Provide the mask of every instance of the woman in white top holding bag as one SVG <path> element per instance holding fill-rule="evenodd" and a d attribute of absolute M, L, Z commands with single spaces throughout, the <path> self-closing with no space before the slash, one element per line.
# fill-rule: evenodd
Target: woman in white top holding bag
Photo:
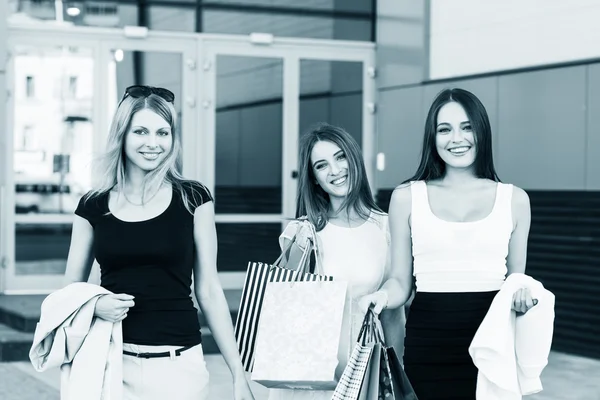
<path fill-rule="evenodd" d="M 389 234 L 386 215 L 375 203 L 369 185 L 360 149 L 356 141 L 344 129 L 326 124 L 320 124 L 300 138 L 300 161 L 296 218 L 306 216 L 316 229 L 318 246 L 323 273 L 336 279 L 348 282 L 348 296 L 351 300 L 350 332 L 343 332 L 341 340 L 341 349 L 347 348 L 349 354 L 339 362 L 345 365 L 359 332 L 367 307 L 362 304 L 364 296 L 376 292 L 386 279 L 388 262 Z M 334 391 L 272 389 L 268 400 L 291 399 L 330 400 Z M 291 239 L 295 237 L 300 247 L 305 247 L 307 238 L 310 234 L 296 221 L 291 221 L 279 239 L 282 250 L 288 248 Z M 396 311 L 397 323 L 403 323 L 403 314 Z M 385 305 L 381 304 L 376 310 L 378 314 Z"/>
<path fill-rule="evenodd" d="M 419 400 L 458 399 L 475 400 L 478 372 L 468 352 L 469 346 L 492 301 L 504 283 L 507 274 L 524 273 L 526 265 L 527 245 L 531 216 L 528 196 L 523 190 L 510 184 L 501 183 L 495 171 L 492 154 L 491 128 L 485 107 L 473 93 L 460 89 L 445 89 L 434 99 L 427 116 L 421 162 L 416 174 L 393 192 L 389 208 L 392 240 L 392 260 L 391 277 L 380 290 L 368 298 L 374 304 L 385 302 L 391 307 L 403 306 L 412 294 L 414 281 L 417 290 L 406 322 L 404 367 Z M 537 301 L 528 289 L 522 288 L 514 294 L 512 308 L 521 315 L 533 307 Z"/>

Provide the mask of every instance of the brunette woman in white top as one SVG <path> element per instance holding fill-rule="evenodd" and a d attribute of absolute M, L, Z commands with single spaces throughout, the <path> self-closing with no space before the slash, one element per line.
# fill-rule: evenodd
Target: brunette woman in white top
<path fill-rule="evenodd" d="M 413 292 L 413 282 L 416 282 L 416 294 L 411 304 L 406 325 L 404 364 L 406 372 L 420 400 L 445 399 L 475 400 L 477 370 L 468 353 L 468 348 L 495 295 L 502 285 L 508 273 L 525 272 L 528 235 L 531 221 L 529 198 L 523 189 L 500 182 L 493 165 L 491 130 L 487 112 L 475 95 L 462 89 L 446 89 L 435 98 L 427 116 L 421 161 L 416 174 L 394 191 L 391 199 L 389 213 L 392 242 L 392 278 L 386 282 L 381 290 L 369 297 L 372 303 L 389 303 L 389 308 L 405 304 Z M 523 314 L 536 303 L 528 290 L 523 289 L 515 293 L 513 309 Z"/>
<path fill-rule="evenodd" d="M 387 271 L 389 235 L 387 225 L 387 216 L 375 203 L 369 185 L 359 145 L 348 133 L 341 128 L 326 124 L 321 124 L 301 137 L 297 207 L 296 217 L 307 216 L 316 228 L 318 244 L 324 273 L 336 280 L 348 281 L 349 295 L 352 302 L 350 331 L 342 336 L 343 348 L 349 349 L 345 359 L 340 361 L 344 367 L 365 315 L 366 308 L 359 305 L 364 296 L 377 291 L 386 278 Z M 330 400 L 334 391 L 288 390 L 272 389 L 269 399 L 317 399 Z M 286 248 L 290 239 L 296 235 L 299 225 L 296 221 L 291 221 L 279 239 L 282 248 Z M 306 232 L 297 232 L 301 247 L 305 245 Z M 398 308 L 397 319 L 402 319 L 402 310 Z M 375 312 L 380 312 L 385 305 L 381 304 Z"/>

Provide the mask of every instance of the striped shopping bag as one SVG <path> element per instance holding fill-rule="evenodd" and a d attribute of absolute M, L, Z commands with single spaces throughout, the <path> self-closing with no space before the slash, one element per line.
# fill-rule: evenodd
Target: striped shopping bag
<path fill-rule="evenodd" d="M 314 225 L 305 218 L 301 218 L 297 220 L 300 226 L 290 243 L 273 264 L 258 262 L 249 262 L 238 313 L 236 318 L 235 335 L 242 362 L 247 372 L 252 372 L 253 367 L 257 333 L 266 287 L 269 282 L 320 281 L 333 281 L 332 277 L 323 276 L 319 252 L 317 246 L 316 231 Z M 288 259 L 292 248 L 298 248 L 296 242 L 301 228 L 307 234 L 308 244 L 302 250 L 301 259 L 292 262 Z M 316 264 L 316 274 L 310 273 L 310 253 L 314 253 Z"/>
<path fill-rule="evenodd" d="M 251 372 L 253 367 L 256 338 L 260 315 L 262 308 L 265 290 L 269 282 L 319 281 L 333 281 L 332 277 L 304 272 L 303 270 L 297 271 L 259 262 L 249 262 L 243 290 L 239 310 L 236 320 L 235 334 L 242 362 L 246 371 Z"/>

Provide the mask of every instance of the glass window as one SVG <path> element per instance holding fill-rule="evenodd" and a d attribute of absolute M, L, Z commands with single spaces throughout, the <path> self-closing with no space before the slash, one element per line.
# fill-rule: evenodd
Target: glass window
<path fill-rule="evenodd" d="M 361 62 L 326 61 L 320 60 L 300 60 L 300 99 L 299 130 L 301 134 L 305 132 L 317 122 L 324 121 L 342 127 L 354 137 L 360 146 L 362 142 L 362 121 L 363 99 L 362 87 L 363 83 L 363 66 Z"/>
<path fill-rule="evenodd" d="M 63 1 L 63 21 L 79 26 L 114 27 L 133 26 L 138 25 L 138 8 L 136 2 L 132 1 L 124 4 L 114 1 L 97 1 L 92 0 L 83 2 L 69 2 Z M 9 21 L 16 23 L 26 23 L 30 24 L 38 22 L 41 23 L 48 20 L 57 20 L 55 2 L 46 0 L 9 0 L 8 13 Z"/>
<path fill-rule="evenodd" d="M 14 147 L 13 166 L 15 189 L 15 275 L 61 275 L 64 271 L 70 237 L 71 216 L 80 197 L 89 188 L 91 181 L 90 160 L 92 153 L 92 126 L 94 58 L 92 50 L 87 48 L 67 48 L 59 46 L 17 46 L 14 51 L 15 78 L 17 82 L 25 82 L 25 85 L 15 85 L 13 117 L 13 134 Z M 76 92 L 80 95 L 76 101 L 69 95 Z"/>
<path fill-rule="evenodd" d="M 218 242 L 218 248 L 217 263 L 219 272 L 245 272 L 249 261 L 268 262 L 272 262 L 276 260 L 280 254 L 278 243 L 278 238 L 281 232 L 281 223 L 217 223 L 216 226 Z"/>
<path fill-rule="evenodd" d="M 370 13 L 373 9 L 373 0 L 304 0 L 300 2 L 296 0 L 206 0 L 204 3 L 214 4 L 255 6 L 272 7 L 276 7 L 281 8 L 286 7 L 305 10 L 327 10 L 344 11 Z"/>
<path fill-rule="evenodd" d="M 89 1 L 84 3 L 80 14 L 74 17 L 68 16 L 65 17 L 66 20 L 71 20 L 77 25 L 106 27 L 116 27 L 133 26 L 138 25 L 138 8 L 136 4 L 121 4 L 114 2 L 101 2 Z"/>
<path fill-rule="evenodd" d="M 255 32 L 271 33 L 276 36 L 321 39 L 358 40 L 365 41 L 371 41 L 371 21 L 359 19 L 331 18 L 316 16 L 309 16 L 259 13 L 238 11 L 204 10 L 202 28 L 203 32 L 212 33 L 237 34 L 245 35 Z"/>
<path fill-rule="evenodd" d="M 196 32 L 196 6 L 187 7 L 149 6 L 149 18 L 148 25 L 150 29 L 162 31 Z"/>
<path fill-rule="evenodd" d="M 282 209 L 282 133 L 283 61 L 279 59 L 218 55 L 217 62 L 216 163 L 215 170 L 216 213 L 264 214 L 269 213 L 280 213 Z"/>

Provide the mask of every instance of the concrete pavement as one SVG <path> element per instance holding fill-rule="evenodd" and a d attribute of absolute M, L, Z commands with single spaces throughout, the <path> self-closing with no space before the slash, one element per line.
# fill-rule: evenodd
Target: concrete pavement
<path fill-rule="evenodd" d="M 595 360 L 558 353 L 552 353 L 548 365 L 544 371 L 542 378 L 544 391 L 538 394 L 526 397 L 525 400 L 600 400 L 600 360 Z M 59 371 L 55 370 L 42 373 L 35 372 L 29 362 L 16 362 L 14 363 L 0 363 L 0 400 L 59 400 Z M 218 400 L 233 399 L 231 377 L 224 361 L 220 355 L 207 355 L 206 360 L 208 369 L 211 375 L 210 399 Z M 266 400 L 268 396 L 268 389 L 252 382 L 251 386 L 257 400 Z"/>

